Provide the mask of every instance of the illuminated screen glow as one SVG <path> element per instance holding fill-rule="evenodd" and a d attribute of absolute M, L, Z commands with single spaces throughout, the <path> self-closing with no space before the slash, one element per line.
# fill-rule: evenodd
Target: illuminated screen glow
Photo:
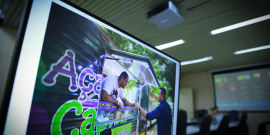
<path fill-rule="evenodd" d="M 270 93 L 269 89 L 270 89 L 269 85 L 270 81 L 270 68 L 264 68 L 260 69 L 246 70 L 236 72 L 222 73 L 218 74 L 214 74 L 215 94 L 216 101 L 216 105 L 220 111 L 229 111 L 233 110 L 242 111 L 270 111 L 270 98 L 269 100 Z"/>
<path fill-rule="evenodd" d="M 100 102 L 102 81 L 109 75 L 119 76 L 122 71 L 128 71 L 130 76 L 134 76 L 129 81 L 124 91 L 124 97 L 133 102 L 138 98 L 141 105 L 145 105 L 144 108 L 148 109 L 149 93 L 151 92 L 154 96 L 158 95 L 159 87 L 165 87 L 167 90 L 167 101 L 171 106 L 173 114 L 173 129 L 172 134 L 176 134 L 180 70 L 180 62 L 175 60 L 128 35 L 121 32 L 112 26 L 100 21 L 61 1 L 57 0 L 45 0 L 47 1 L 34 0 L 31 9 L 25 33 L 13 87 L 6 122 L 4 134 L 33 134 L 37 133 L 44 134 L 87 134 L 94 133 L 99 134 L 107 129 L 120 125 L 122 126 L 137 118 L 134 108 L 126 106 L 121 110 L 115 109 L 115 104 Z M 117 68 L 113 68 L 104 61 L 108 60 L 105 51 L 109 49 L 113 49 L 119 52 L 119 56 L 124 55 L 122 59 L 115 62 Z M 140 134 L 145 128 L 143 119 L 138 119 Z M 124 132 L 133 133 L 137 131 L 133 129 L 129 131 Z M 117 41 L 112 39 L 124 39 L 121 41 Z M 108 121 L 106 124 L 100 122 Z M 18 127 L 15 131 L 13 127 Z M 146 57 L 149 59 L 140 59 Z"/>

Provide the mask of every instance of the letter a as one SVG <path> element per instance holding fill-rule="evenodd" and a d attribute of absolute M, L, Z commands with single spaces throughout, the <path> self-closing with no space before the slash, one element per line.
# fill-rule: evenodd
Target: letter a
<path fill-rule="evenodd" d="M 77 81 L 78 76 L 76 72 L 75 63 L 75 56 L 74 52 L 70 50 L 66 50 L 65 55 L 60 58 L 57 62 L 51 65 L 50 69 L 42 78 L 42 83 L 47 86 L 53 86 L 56 82 L 56 77 L 57 79 L 58 75 L 62 75 L 70 78 L 70 84 L 69 89 L 72 93 L 73 92 L 77 91 L 78 88 L 76 79 Z"/>

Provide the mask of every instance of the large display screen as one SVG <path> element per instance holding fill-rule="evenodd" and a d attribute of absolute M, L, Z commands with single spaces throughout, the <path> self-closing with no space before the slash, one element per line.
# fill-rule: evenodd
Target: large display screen
<path fill-rule="evenodd" d="M 242 111 L 270 111 L 270 74 L 270 68 L 259 68 L 261 69 L 245 70 L 239 71 L 226 73 L 214 74 L 214 84 L 215 88 L 216 106 L 222 111 L 229 111 L 233 110 Z"/>
<path fill-rule="evenodd" d="M 27 20 L 27 25 L 23 34 L 22 32 L 23 42 L 19 45 L 21 46 L 20 55 L 12 89 L 10 101 L 6 101 L 9 105 L 6 117 L 6 121 L 4 129 L 4 134 L 8 135 L 31 134 L 73 134 L 71 135 L 86 134 L 97 135 L 102 134 L 103 131 L 113 129 L 112 134 L 144 134 L 147 127 L 147 122 L 136 109 L 126 104 L 121 108 L 117 105 L 126 99 L 129 103 L 139 102 L 142 108 L 148 111 L 152 111 L 158 104 L 157 99 L 159 92 L 159 87 L 164 87 L 167 93 L 166 97 L 166 101 L 170 104 L 172 112 L 173 128 L 172 134 L 176 134 L 179 87 L 180 67 L 180 62 L 153 48 L 149 45 L 127 33 L 89 13 L 77 8 L 66 2 L 58 0 L 31 0 L 30 14 L 26 16 Z M 121 82 L 121 89 L 106 90 L 108 87 L 112 88 L 120 82 L 122 77 L 124 82 Z M 105 89 L 108 95 L 118 101 L 117 104 L 106 99 Z M 123 73 L 127 74 L 128 80 L 120 75 Z"/>

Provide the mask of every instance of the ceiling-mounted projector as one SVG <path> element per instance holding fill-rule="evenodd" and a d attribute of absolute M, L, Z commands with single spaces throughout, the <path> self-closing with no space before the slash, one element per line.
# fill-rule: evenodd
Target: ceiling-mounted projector
<path fill-rule="evenodd" d="M 179 14 L 177 9 L 174 4 L 170 1 L 152 10 L 147 13 L 147 19 L 152 23 L 161 29 L 164 29 L 172 26 L 182 22 L 184 21 L 183 17 Z"/>

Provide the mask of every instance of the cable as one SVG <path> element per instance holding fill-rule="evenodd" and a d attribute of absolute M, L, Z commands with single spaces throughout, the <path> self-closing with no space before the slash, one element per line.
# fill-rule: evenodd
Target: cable
<path fill-rule="evenodd" d="M 1 25 L 3 20 L 1 19 L 5 18 L 4 14 L 3 13 L 3 9 L 5 2 L 5 0 L 3 0 L 0 7 L 0 16 L 1 20 L 2 20 L 0 25 Z"/>
<path fill-rule="evenodd" d="M 1 4 L 0 11 L 2 9 L 4 5 L 6 0 L 3 0 Z"/>

